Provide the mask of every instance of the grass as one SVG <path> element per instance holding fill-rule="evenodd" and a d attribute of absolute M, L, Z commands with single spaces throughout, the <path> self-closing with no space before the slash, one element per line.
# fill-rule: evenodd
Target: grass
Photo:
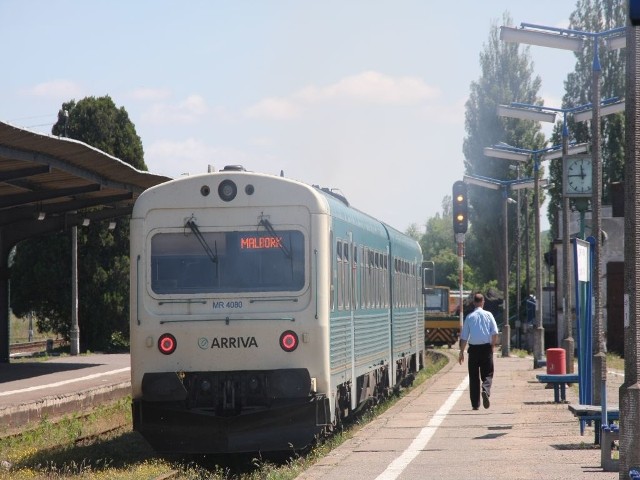
<path fill-rule="evenodd" d="M 531 354 L 526 350 L 519 349 L 515 348 L 511 348 L 509 352 L 510 352 L 510 355 L 515 356 L 519 358 L 526 358 L 526 357 Z"/>
<path fill-rule="evenodd" d="M 130 397 L 106 406 L 100 406 L 87 415 L 68 416 L 57 422 L 46 419 L 20 435 L 0 437 L 0 480 L 46 479 L 51 480 L 71 479 L 76 480 L 137 480 L 141 478 L 154 479 L 174 471 L 172 478 L 188 480 L 292 480 L 329 452 L 352 437 L 365 425 L 377 416 L 392 407 L 395 403 L 444 367 L 448 362 L 447 356 L 441 353 L 429 353 L 424 367 L 418 374 L 412 386 L 362 414 L 352 424 L 345 426 L 343 430 L 321 442 L 306 452 L 298 452 L 289 458 L 279 458 L 236 456 L 225 455 L 183 458 L 164 457 L 155 453 L 138 433 L 131 431 L 131 416 Z M 118 425 L 126 426 L 105 436 L 78 440 Z"/>
<path fill-rule="evenodd" d="M 10 313 L 10 342 L 11 344 L 28 342 L 29 338 L 29 319 L 26 317 L 17 317 L 12 313 Z M 55 335 L 48 332 L 39 332 L 36 326 L 36 319 L 32 318 L 33 336 L 33 341 L 44 340 L 55 337 Z"/>
<path fill-rule="evenodd" d="M 609 352 L 606 355 L 607 368 L 624 372 L 624 358 L 618 354 Z"/>

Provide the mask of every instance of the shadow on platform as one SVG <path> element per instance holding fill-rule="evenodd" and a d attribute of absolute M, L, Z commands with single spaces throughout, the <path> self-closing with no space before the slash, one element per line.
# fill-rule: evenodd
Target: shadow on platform
<path fill-rule="evenodd" d="M 46 362 L 41 361 L 39 362 L 24 362 L 4 364 L 0 364 L 0 383 L 20 380 L 47 375 L 59 372 L 77 370 L 94 367 L 102 364 L 98 363 L 65 363 L 48 361 Z"/>

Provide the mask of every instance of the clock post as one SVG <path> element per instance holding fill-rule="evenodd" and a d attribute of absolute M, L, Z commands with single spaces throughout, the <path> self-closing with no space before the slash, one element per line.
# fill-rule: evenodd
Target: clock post
<path fill-rule="evenodd" d="M 588 207 L 588 202 L 592 195 L 592 159 L 590 155 L 586 154 L 581 154 L 577 155 L 567 155 L 563 156 L 563 204 L 567 212 L 562 216 L 568 220 L 569 212 L 568 212 L 570 201 L 573 200 L 577 210 L 580 212 L 580 237 L 584 239 L 584 215 Z M 563 345 L 567 353 L 567 360 L 571 362 L 569 367 L 573 368 L 573 359 L 574 345 L 573 338 L 569 335 L 565 340 Z M 571 332 L 572 315 L 569 314 L 571 308 L 568 301 L 565 305 L 567 327 L 567 331 Z M 568 230 L 569 223 L 566 219 L 562 227 L 567 229 L 563 234 L 563 238 L 568 239 L 570 233 Z M 569 277 L 569 272 L 567 259 L 565 259 L 565 275 Z M 564 292 L 567 299 L 571 298 L 568 292 Z M 564 285 L 568 285 L 567 281 Z"/>
<path fill-rule="evenodd" d="M 576 209 L 580 213 L 579 228 L 580 226 L 579 238 L 585 240 L 585 213 L 589 208 L 589 199 L 585 198 L 576 198 L 573 203 Z"/>

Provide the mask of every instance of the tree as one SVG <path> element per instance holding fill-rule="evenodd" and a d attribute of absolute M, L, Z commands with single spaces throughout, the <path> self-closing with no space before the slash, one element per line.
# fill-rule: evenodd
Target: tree
<path fill-rule="evenodd" d="M 118 109 L 109 96 L 99 97 L 87 97 L 77 103 L 73 100 L 63 103 L 62 107 L 58 114 L 58 120 L 51 130 L 54 135 L 72 138 L 83 142 L 118 158 L 138 169 L 146 171 L 147 167 L 144 162 L 144 155 L 142 143 L 124 107 Z"/>
<path fill-rule="evenodd" d="M 413 223 L 406 229 L 405 234 L 414 239 L 419 242 L 421 236 L 419 228 L 417 224 Z"/>
<path fill-rule="evenodd" d="M 602 145 L 602 161 L 603 203 L 610 203 L 610 192 L 608 187 L 611 182 L 618 182 L 622 180 L 624 167 L 624 114 L 618 113 L 601 118 L 600 125 Z M 604 31 L 625 25 L 626 19 L 625 2 L 620 0 L 579 0 L 574 11 L 570 17 L 570 28 L 581 31 L 594 32 Z M 563 98 L 563 109 L 587 104 L 591 102 L 592 88 L 594 41 L 589 39 L 582 51 L 575 53 L 576 61 L 574 71 L 568 74 L 565 84 L 566 92 Z M 609 51 L 599 47 L 599 56 L 601 67 L 601 99 L 625 96 L 625 52 L 618 50 Z M 562 162 L 553 162 L 550 171 L 550 178 L 555 187 L 550 193 L 550 201 L 548 215 L 555 239 L 558 235 L 557 225 L 562 192 Z M 579 142 L 591 142 L 590 122 L 576 123 L 570 115 L 567 120 L 570 139 Z M 561 143 L 560 127 L 556 126 L 553 137 L 554 142 Z"/>
<path fill-rule="evenodd" d="M 483 152 L 485 147 L 501 142 L 527 149 L 538 149 L 544 147 L 545 139 L 537 122 L 499 118 L 496 113 L 496 106 L 516 101 L 529 104 L 542 105 L 542 99 L 537 95 L 542 81 L 533 74 L 533 67 L 528 48 L 500 41 L 498 26 L 493 22 L 490 29 L 489 40 L 480 55 L 481 77 L 471 84 L 469 98 L 466 104 L 465 123 L 466 136 L 463 145 L 466 173 L 502 180 L 516 179 L 516 172 L 510 169 L 508 161 L 486 157 Z M 466 251 L 473 250 L 473 255 L 467 255 L 468 263 L 472 264 L 479 283 L 487 283 L 496 278 L 503 285 L 503 256 L 495 253 L 506 248 L 503 241 L 503 201 L 502 192 L 469 185 L 470 219 L 476 238 L 480 240 L 477 244 L 470 243 Z M 509 208 L 509 238 L 513 240 L 515 233 L 515 213 L 522 214 Z M 503 16 L 503 25 L 513 24 L 510 16 L 506 12 Z M 532 162 L 520 176 L 532 176 Z M 511 248 L 511 259 L 515 258 L 516 252 Z M 535 208 L 528 208 L 531 216 Z M 524 203 L 531 201 L 528 194 Z M 515 243 L 510 239 L 510 246 Z"/>
<path fill-rule="evenodd" d="M 79 317 L 81 349 L 99 350 L 111 347 L 114 339 L 128 338 L 129 327 L 128 314 L 129 282 L 129 221 L 119 221 L 116 230 L 109 230 L 106 222 L 93 223 L 78 230 Z M 27 240 L 18 244 L 11 270 L 11 303 L 13 311 L 19 316 L 33 311 L 38 319 L 38 329 L 51 330 L 68 338 L 71 320 L 71 243 L 70 230 L 51 235 Z M 58 119 L 52 130 L 53 134 L 65 135 L 84 142 L 124 161 L 139 169 L 146 170 L 141 141 L 124 108 L 117 108 L 109 96 L 99 98 L 88 97 L 78 102 L 72 101 L 63 104 Z"/>

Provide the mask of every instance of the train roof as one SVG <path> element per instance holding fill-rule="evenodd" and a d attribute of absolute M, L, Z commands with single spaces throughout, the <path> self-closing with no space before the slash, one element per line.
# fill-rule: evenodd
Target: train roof
<path fill-rule="evenodd" d="M 284 204 L 304 205 L 313 214 L 329 213 L 329 206 L 325 196 L 313 187 L 298 181 L 274 175 L 236 170 L 223 170 L 217 172 L 186 176 L 158 185 L 145 191 L 138 199 L 134 207 L 132 217 L 144 216 L 145 212 L 155 209 L 186 208 L 199 208 L 233 206 L 280 206 Z M 225 185 L 233 192 L 233 199 L 225 199 L 221 197 Z"/>
<path fill-rule="evenodd" d="M 255 206 L 257 197 L 260 205 L 283 205 L 283 197 L 288 204 L 293 203 L 306 206 L 314 214 L 329 214 L 336 218 L 355 224 L 370 231 L 388 235 L 391 240 L 408 248 L 415 248 L 417 242 L 389 225 L 350 205 L 346 197 L 329 189 L 311 185 L 281 176 L 246 171 L 241 166 L 231 166 L 217 172 L 186 176 L 164 183 L 148 189 L 140 195 L 135 204 L 132 217 L 142 216 L 147 211 L 160 208 L 178 208 L 181 204 L 188 208 L 198 208 L 226 206 L 230 204 L 220 199 L 219 190 L 226 179 L 237 184 L 237 196 L 232 200 L 236 206 Z M 248 194 L 250 186 L 261 190 Z M 283 193 L 283 186 L 287 186 L 287 192 Z M 254 193 L 264 193 L 259 198 Z M 252 183 L 252 178 L 257 179 Z"/>

